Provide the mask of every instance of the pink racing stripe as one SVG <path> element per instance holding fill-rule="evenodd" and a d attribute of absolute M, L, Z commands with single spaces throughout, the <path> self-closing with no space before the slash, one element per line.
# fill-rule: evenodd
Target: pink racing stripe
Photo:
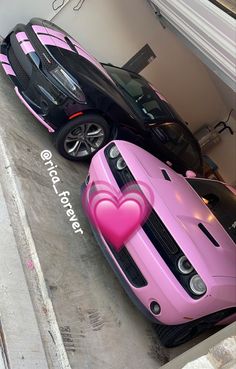
<path fill-rule="evenodd" d="M 57 47 L 65 49 L 73 52 L 73 51 L 67 43 L 56 38 L 52 36 L 50 36 L 38 34 L 39 35 L 37 35 L 39 39 L 43 45 L 48 45 L 57 46 Z"/>
<path fill-rule="evenodd" d="M 20 44 L 20 45 L 23 50 L 25 54 L 27 54 L 31 52 L 34 52 L 35 50 L 32 45 L 29 41 L 25 41 Z"/>
<path fill-rule="evenodd" d="M 65 41 L 65 37 L 66 35 L 58 31 L 56 31 L 47 27 L 34 25 L 33 27 L 32 25 L 32 27 L 36 33 L 39 33 L 48 34 L 52 36 L 54 36 L 62 40 L 63 41 Z"/>
<path fill-rule="evenodd" d="M 9 62 L 8 57 L 4 54 L 0 53 L 0 62 L 4 62 L 9 64 Z"/>
<path fill-rule="evenodd" d="M 45 27 L 46 32 L 50 35 L 54 36 L 62 40 L 63 41 L 65 41 L 65 37 L 66 35 L 60 32 L 53 30 L 49 28 Z"/>
<path fill-rule="evenodd" d="M 17 87 L 15 87 L 15 91 L 17 95 L 22 102 L 26 107 L 39 122 L 47 128 L 50 133 L 55 132 L 55 130 L 48 124 L 31 108 L 27 102 L 22 96 L 19 91 Z"/>
<path fill-rule="evenodd" d="M 28 40 L 28 38 L 25 32 L 20 32 L 16 34 L 16 37 L 19 42 L 26 40 Z"/>
<path fill-rule="evenodd" d="M 71 42 L 72 42 L 76 49 L 79 55 L 80 55 L 85 58 L 92 63 L 104 74 L 114 83 L 114 82 L 110 76 L 107 72 L 95 57 L 91 56 L 77 41 L 70 37 L 69 38 Z"/>
<path fill-rule="evenodd" d="M 2 65 L 6 73 L 6 74 L 10 75 L 15 76 L 15 73 L 10 65 L 6 64 L 3 63 Z"/>
<path fill-rule="evenodd" d="M 80 55 L 89 61 L 93 64 L 108 78 L 113 84 L 114 82 L 110 76 L 103 67 L 95 58 L 90 55 L 81 47 L 75 46 L 76 49 L 79 55 Z"/>
<path fill-rule="evenodd" d="M 47 33 L 45 27 L 37 25 L 33 25 L 32 27 L 35 32 L 38 33 Z"/>

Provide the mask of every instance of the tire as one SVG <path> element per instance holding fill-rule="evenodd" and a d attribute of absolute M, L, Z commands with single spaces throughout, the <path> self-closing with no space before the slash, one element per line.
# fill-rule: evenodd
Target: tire
<path fill-rule="evenodd" d="M 223 310 L 222 312 L 218 312 L 197 320 L 185 324 L 166 326 L 168 325 L 154 325 L 155 330 L 158 335 L 161 342 L 163 346 L 170 348 L 175 347 L 187 342 L 191 339 L 211 328 L 219 321 L 224 318 L 226 314 Z"/>
<path fill-rule="evenodd" d="M 57 149 L 61 155 L 70 160 L 79 161 L 89 159 L 100 149 L 108 142 L 110 131 L 110 129 L 105 119 L 98 115 L 94 114 L 90 114 L 82 116 L 76 118 L 72 121 L 70 121 L 56 132 L 54 142 Z"/>
<path fill-rule="evenodd" d="M 209 326 L 203 329 L 203 326 L 201 330 L 200 331 L 198 326 L 190 326 L 190 323 L 186 323 L 186 324 L 178 326 L 155 326 L 155 329 L 163 346 L 167 347 L 168 348 L 172 348 L 178 346 L 187 342 L 191 339 L 195 337 L 199 334 L 205 331 Z"/>

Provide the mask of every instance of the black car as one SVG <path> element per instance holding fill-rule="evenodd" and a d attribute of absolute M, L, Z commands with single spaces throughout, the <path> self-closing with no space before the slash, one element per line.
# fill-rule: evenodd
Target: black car
<path fill-rule="evenodd" d="M 68 34 L 57 26 L 45 20 L 34 18 L 27 25 L 19 24 L 14 28 L 4 40 L 1 45 L 0 61 L 5 71 L 14 83 L 17 95 L 36 118 L 47 128 L 49 132 L 54 133 L 56 147 L 63 156 L 72 160 L 80 160 L 90 157 L 111 139 L 116 138 L 124 139 L 137 144 L 171 165 L 180 173 L 185 173 L 188 168 L 202 175 L 202 157 L 198 143 L 182 119 L 156 89 L 138 74 L 109 64 L 101 64 L 84 50 L 81 45 Z"/>

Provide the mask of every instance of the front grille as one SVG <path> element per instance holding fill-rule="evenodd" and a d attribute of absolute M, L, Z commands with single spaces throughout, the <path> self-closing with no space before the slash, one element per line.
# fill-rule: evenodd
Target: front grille
<path fill-rule="evenodd" d="M 129 281 L 134 287 L 139 288 L 143 287 L 147 285 L 147 282 L 139 269 L 129 253 L 126 247 L 124 247 L 118 252 L 108 243 L 107 243 L 114 257 Z"/>
<path fill-rule="evenodd" d="M 197 299 L 201 297 L 196 295 L 192 293 L 189 287 L 189 283 L 191 278 L 196 272 L 194 269 L 189 275 L 184 275 L 179 272 L 178 265 L 178 261 L 180 257 L 184 255 L 182 251 L 154 209 L 153 208 L 146 222 L 142 226 L 142 228 L 145 233 L 158 253 L 162 258 L 180 284 L 185 290 L 193 299 Z M 135 182 L 135 179 L 127 166 L 124 170 L 117 170 L 115 164 L 117 159 L 109 159 L 109 152 L 111 148 L 114 144 L 112 143 L 104 149 L 105 154 L 108 164 L 117 183 L 120 189 L 127 184 L 131 182 Z"/>
<path fill-rule="evenodd" d="M 171 255 L 175 255 L 179 253 L 179 248 L 177 244 L 159 217 L 154 210 L 152 210 L 147 220 L 143 226 L 143 228 L 153 245 L 157 250 L 159 253 L 163 254 L 163 251 L 171 256 Z"/>
<path fill-rule="evenodd" d="M 8 57 L 11 65 L 16 75 L 16 77 L 22 89 L 25 90 L 27 89 L 29 84 L 30 78 L 22 67 L 17 58 L 11 45 L 8 51 Z"/>
<path fill-rule="evenodd" d="M 117 262 L 129 281 L 134 287 L 139 288 L 143 287 L 147 285 L 147 282 L 143 275 L 125 246 L 124 245 L 118 253 L 111 244 L 107 241 L 106 242 L 109 248 Z M 90 199 L 95 191 L 97 191 L 96 184 L 92 182 L 89 194 Z"/>

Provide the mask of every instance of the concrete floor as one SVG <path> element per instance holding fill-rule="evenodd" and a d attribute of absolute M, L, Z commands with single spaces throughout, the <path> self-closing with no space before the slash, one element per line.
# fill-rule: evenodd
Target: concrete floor
<path fill-rule="evenodd" d="M 106 261 L 94 239 L 87 221 L 83 213 L 80 201 L 80 187 L 87 174 L 88 164 L 70 162 L 66 160 L 57 153 L 46 130 L 36 121 L 21 103 L 16 96 L 11 83 L 0 68 L 0 133 L 3 137 L 6 146 L 11 155 L 12 164 L 16 173 L 18 186 L 25 206 L 27 218 L 33 237 L 43 272 L 45 278 L 72 369 L 134 369 L 141 368 L 156 369 L 180 353 L 185 351 L 206 337 L 209 333 L 176 349 L 168 350 L 162 347 L 151 325 L 136 309 L 127 297 Z M 40 156 L 41 151 L 46 149 L 52 152 L 52 160 L 57 166 L 58 175 L 61 181 L 57 188 L 63 191 L 69 191 L 71 203 L 85 234 L 74 234 L 64 210 L 52 187 L 51 179 Z M 28 256 L 24 254 L 24 248 L 20 244 L 20 252 L 23 259 Z M 48 339 L 41 326 L 43 338 L 46 344 Z M 27 271 L 29 287 L 31 283 L 30 275 Z"/>

